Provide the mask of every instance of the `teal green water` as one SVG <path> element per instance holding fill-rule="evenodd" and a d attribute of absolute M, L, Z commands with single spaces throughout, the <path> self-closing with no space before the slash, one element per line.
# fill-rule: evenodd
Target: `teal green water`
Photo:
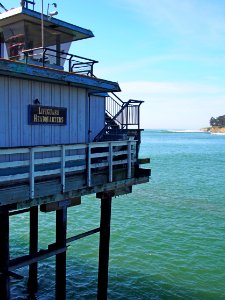
<path fill-rule="evenodd" d="M 132 194 L 113 199 L 112 217 L 109 284 L 109 300 L 136 299 L 144 300 L 155 299 L 191 299 L 214 300 L 225 299 L 225 136 L 213 135 L 205 133 L 175 133 L 163 131 L 145 131 L 142 138 L 141 157 L 151 157 L 152 178 L 150 183 L 134 187 Z M 72 243 L 68 250 L 67 279 L 68 299 L 96 299 L 98 259 L 98 234 Z M 82 205 L 69 209 L 68 236 L 83 232 L 99 226 L 99 212 L 100 202 L 94 196 L 84 197 Z M 11 228 L 14 232 L 11 236 L 12 257 L 27 252 L 28 234 L 28 215 L 12 217 Z M 40 263 L 39 270 L 40 291 L 37 295 L 37 299 L 49 300 L 54 299 L 54 259 L 52 258 Z M 55 238 L 54 229 L 55 216 L 51 214 L 40 214 L 40 248 L 46 248 L 49 243 L 53 243 Z M 12 279 L 12 293 L 13 299 L 28 299 L 24 286 L 26 280 L 19 281 Z M 27 268 L 23 268 L 17 272 L 27 277 Z"/>

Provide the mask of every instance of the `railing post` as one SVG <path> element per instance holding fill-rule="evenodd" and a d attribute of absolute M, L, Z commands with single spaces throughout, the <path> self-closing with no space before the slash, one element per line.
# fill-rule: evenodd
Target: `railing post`
<path fill-rule="evenodd" d="M 129 106 L 128 104 L 126 110 L 127 108 L 126 116 L 127 114 L 126 119 L 126 129 L 128 129 L 128 116 Z"/>
<path fill-rule="evenodd" d="M 122 128 L 123 130 L 124 122 L 124 114 L 122 110 Z"/>
<path fill-rule="evenodd" d="M 87 149 L 87 184 L 90 188 L 91 184 L 91 146 L 92 145 L 88 144 Z"/>
<path fill-rule="evenodd" d="M 91 65 L 91 76 L 93 76 L 93 62 Z"/>
<path fill-rule="evenodd" d="M 113 146 L 112 142 L 109 142 L 109 154 L 108 158 L 109 170 L 109 182 L 112 182 L 113 180 Z"/>
<path fill-rule="evenodd" d="M 26 52 L 27 53 L 23 53 L 25 57 L 25 64 L 29 63 L 28 62 L 28 53 Z"/>
<path fill-rule="evenodd" d="M 29 174 L 30 178 L 30 198 L 33 199 L 34 197 L 34 185 L 35 181 L 34 179 L 35 175 L 34 164 L 35 166 L 34 161 L 34 154 L 35 156 L 34 148 L 30 148 L 30 176 Z"/>
<path fill-rule="evenodd" d="M 56 35 L 56 65 L 59 66 L 61 65 L 61 58 L 60 53 L 61 55 L 60 48 L 60 36 L 58 35 Z"/>
<path fill-rule="evenodd" d="M 65 192 L 65 147 L 66 146 L 62 145 L 61 150 L 61 182 L 62 192 Z"/>
<path fill-rule="evenodd" d="M 138 105 L 138 129 L 140 129 L 140 105 Z"/>
<path fill-rule="evenodd" d="M 127 176 L 129 180 L 131 177 L 131 165 L 132 161 L 131 152 L 131 143 L 133 142 L 129 141 L 128 140 L 127 148 L 128 154 L 127 161 L 128 167 L 128 171 Z"/>
<path fill-rule="evenodd" d="M 72 56 L 73 58 L 72 54 L 69 59 L 69 72 L 72 72 Z"/>
<path fill-rule="evenodd" d="M 47 51 L 43 48 L 41 49 L 43 50 L 42 57 L 42 65 L 44 68 L 45 64 L 45 51 Z"/>

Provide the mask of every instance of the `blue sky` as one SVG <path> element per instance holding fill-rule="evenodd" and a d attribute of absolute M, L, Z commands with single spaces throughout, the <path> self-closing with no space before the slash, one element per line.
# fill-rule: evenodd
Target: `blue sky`
<path fill-rule="evenodd" d="M 122 92 L 119 96 L 124 100 L 133 99 L 140 99 L 145 101 L 141 110 L 141 122 L 143 128 L 194 129 L 198 129 L 209 125 L 210 116 L 216 117 L 225 113 L 225 0 L 115 0 L 111 1 L 103 0 L 54 0 L 58 5 L 58 18 L 92 30 L 95 38 L 74 43 L 71 52 L 75 54 L 98 60 L 99 64 L 95 68 L 95 73 L 98 77 L 120 82 Z M 6 8 L 18 6 L 20 0 L 2 1 Z M 40 6 L 41 1 L 36 0 L 37 4 L 36 9 Z M 44 5 L 47 9 L 48 0 L 44 0 Z"/>

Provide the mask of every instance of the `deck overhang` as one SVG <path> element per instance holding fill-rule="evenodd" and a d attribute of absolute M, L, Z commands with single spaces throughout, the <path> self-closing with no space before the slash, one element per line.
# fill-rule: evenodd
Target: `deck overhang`
<path fill-rule="evenodd" d="M 0 210 L 5 207 L 11 210 L 25 208 L 38 205 L 56 202 L 95 193 L 106 192 L 111 192 L 115 196 L 130 193 L 133 185 L 149 182 L 150 170 L 140 168 L 136 150 L 136 141 L 111 141 L 107 142 L 85 144 L 63 145 L 54 146 L 0 149 L 0 155 L 6 158 L 6 161 L 0 163 Z"/>
<path fill-rule="evenodd" d="M 34 65 L 29 65 L 21 62 L 6 60 L 8 59 L 0 59 L 0 74 L 23 79 L 30 79 L 40 81 L 50 82 L 54 82 L 58 84 L 68 85 L 86 88 L 93 92 L 120 92 L 121 90 L 118 83 L 85 75 L 77 74 L 51 68 Z"/>
<path fill-rule="evenodd" d="M 29 187 L 26 185 L 19 185 L 12 188 L 5 188 L 0 190 L 0 199 L 6 199 L 6 205 L 0 207 L 0 210 L 4 209 L 5 206 L 7 206 L 9 210 L 14 210 L 28 208 L 34 206 L 52 203 L 60 202 L 66 200 L 70 201 L 72 199 L 92 194 L 95 194 L 103 192 L 107 193 L 110 192 L 114 196 L 118 196 L 130 193 L 132 192 L 132 186 L 149 182 L 149 175 L 143 173 L 143 175 L 136 178 L 125 179 L 121 179 L 115 182 L 109 183 L 101 183 L 106 181 L 107 176 L 107 172 L 103 173 L 97 173 L 93 174 L 95 177 L 96 183 L 93 187 L 89 187 L 85 186 L 78 188 L 75 177 L 71 177 L 66 184 L 70 184 L 71 191 L 67 191 L 62 194 L 60 190 L 61 187 L 59 181 L 55 180 L 39 183 L 38 183 L 36 187 L 40 194 L 33 199 L 29 199 Z M 55 194 L 49 194 L 49 189 L 52 193 L 55 192 Z M 125 173 L 122 169 L 117 171 Z M 86 181 L 83 179 L 83 183 Z"/>

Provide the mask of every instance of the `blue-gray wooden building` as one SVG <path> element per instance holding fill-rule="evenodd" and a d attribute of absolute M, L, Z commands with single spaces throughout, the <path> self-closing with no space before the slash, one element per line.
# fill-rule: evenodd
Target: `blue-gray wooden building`
<path fill-rule="evenodd" d="M 6 299 L 10 299 L 9 284 L 11 276 L 17 276 L 15 270 L 29 264 L 29 288 L 33 293 L 37 288 L 37 262 L 55 254 L 56 256 L 56 299 L 65 299 L 66 255 L 66 244 L 79 238 L 78 236 L 67 238 L 66 233 L 67 207 L 80 204 L 82 195 L 96 193 L 96 197 L 101 199 L 101 224 L 99 228 L 83 234 L 83 237 L 100 231 L 98 299 L 107 299 L 108 250 L 109 246 L 111 202 L 113 196 L 131 193 L 133 185 L 148 182 L 150 174 L 149 170 L 140 168 L 139 149 L 141 140 L 140 117 L 140 100 L 122 101 L 116 93 L 121 91 L 118 83 L 95 77 L 94 72 L 95 60 L 76 55 L 70 54 L 70 43 L 95 36 L 91 31 L 55 18 L 54 13 L 47 15 L 34 11 L 34 1 L 21 1 L 20 7 L 8 10 L 3 6 L 4 12 L 0 14 L 0 105 L 1 109 L 0 128 L 0 233 L 0 292 Z M 25 212 L 30 212 L 30 252 L 25 256 L 11 259 L 9 251 L 9 216 Z M 38 249 L 38 210 L 45 212 L 55 210 L 57 218 L 56 243 L 41 253 Z"/>

